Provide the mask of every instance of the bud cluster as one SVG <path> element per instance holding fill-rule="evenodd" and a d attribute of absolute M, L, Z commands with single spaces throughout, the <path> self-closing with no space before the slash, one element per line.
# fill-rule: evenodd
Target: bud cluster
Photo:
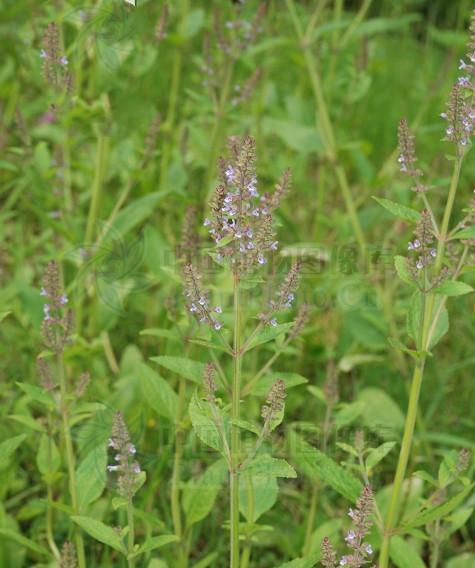
<path fill-rule="evenodd" d="M 427 191 L 427 187 L 420 182 L 419 178 L 423 176 L 423 172 L 414 165 L 417 160 L 415 151 L 414 136 L 410 131 L 406 120 L 402 119 L 399 124 L 398 129 L 398 134 L 399 154 L 398 161 L 400 165 L 400 171 L 410 176 L 413 180 L 415 184 L 412 190 L 419 193 Z"/>
<path fill-rule="evenodd" d="M 61 53 L 60 48 L 59 30 L 55 23 L 51 23 L 47 26 L 44 38 L 44 47 L 40 51 L 40 57 L 43 61 L 43 73 L 46 80 L 49 84 L 56 88 L 64 88 L 69 92 L 72 86 L 72 76 L 67 69 L 69 62 L 67 56 Z"/>
<path fill-rule="evenodd" d="M 285 384 L 283 380 L 279 379 L 274 383 L 269 392 L 266 399 L 266 404 L 262 408 L 261 412 L 261 416 L 268 422 L 272 421 L 276 414 L 283 410 L 286 396 L 285 388 Z"/>
<path fill-rule="evenodd" d="M 436 249 L 431 246 L 434 240 L 433 233 L 431 216 L 428 210 L 424 209 L 421 213 L 420 218 L 418 219 L 414 233 L 415 239 L 408 243 L 408 251 L 414 252 L 414 257 L 408 259 L 408 266 L 411 273 L 416 281 L 421 270 L 432 263 L 437 254 Z"/>
<path fill-rule="evenodd" d="M 188 263 L 190 263 L 197 255 L 199 247 L 199 240 L 196 228 L 196 209 L 192 206 L 188 206 L 186 210 L 182 227 L 180 242 L 178 248 L 178 255 Z"/>
<path fill-rule="evenodd" d="M 215 402 L 215 393 L 217 390 L 217 386 L 214 378 L 215 376 L 215 367 L 213 363 L 207 362 L 204 369 L 203 380 L 204 386 L 208 402 L 213 403 Z"/>
<path fill-rule="evenodd" d="M 58 353 L 62 351 L 67 343 L 71 342 L 71 337 L 73 326 L 73 314 L 72 310 L 65 310 L 64 306 L 68 303 L 68 299 L 67 295 L 63 293 L 60 283 L 58 265 L 53 261 L 47 265 L 44 280 L 44 285 L 40 291 L 40 295 L 48 301 L 43 306 L 44 316 L 42 324 L 42 335 L 45 345 Z"/>
<path fill-rule="evenodd" d="M 61 556 L 59 564 L 60 568 L 77 568 L 77 562 L 75 549 L 72 543 L 67 540 L 63 545 L 61 552 Z"/>
<path fill-rule="evenodd" d="M 138 475 L 141 471 L 139 463 L 135 461 L 136 447 L 131 443 L 128 430 L 121 412 L 117 412 L 114 416 L 112 428 L 112 436 L 109 440 L 109 447 L 118 453 L 114 456 L 115 464 L 106 466 L 109 472 L 118 472 L 117 488 L 120 495 L 128 500 L 132 499 L 135 489 Z"/>
<path fill-rule="evenodd" d="M 209 325 L 218 331 L 222 328 L 222 324 L 215 316 L 215 314 L 221 314 L 222 310 L 220 306 L 216 306 L 211 310 L 209 305 L 208 292 L 202 288 L 201 281 L 202 278 L 197 269 L 191 264 L 186 264 L 184 268 L 184 294 L 186 299 L 186 303 L 189 311 L 196 316 L 199 322 Z"/>

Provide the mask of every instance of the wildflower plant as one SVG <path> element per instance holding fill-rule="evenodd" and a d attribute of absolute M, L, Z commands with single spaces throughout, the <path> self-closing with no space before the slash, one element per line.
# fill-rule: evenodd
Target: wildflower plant
<path fill-rule="evenodd" d="M 389 508 L 385 521 L 384 536 L 379 559 L 380 568 L 388 567 L 391 538 L 396 529 L 402 497 L 402 488 L 409 459 L 426 362 L 435 346 L 448 330 L 448 312 L 446 306 L 448 297 L 464 295 L 473 291 L 472 287 L 460 280 L 468 265 L 468 256 L 475 230 L 472 218 L 466 217 L 451 229 L 450 225 L 463 162 L 470 149 L 475 117 L 475 65 L 475 12 L 471 22 L 469 49 L 466 60 L 462 60 L 459 68 L 464 73 L 453 87 L 448 99 L 446 111 L 440 115 L 446 123 L 444 140 L 452 147 L 452 153 L 448 158 L 453 165 L 452 176 L 440 224 L 427 196 L 427 187 L 420 182 L 424 172 L 416 166 L 417 159 L 414 138 L 404 120 L 399 124 L 399 162 L 401 172 L 412 180 L 412 188 L 422 199 L 422 209 L 420 213 L 414 210 L 399 208 L 390 202 L 390 209 L 415 222 L 414 238 L 408 244 L 408 257 L 397 256 L 395 262 L 397 271 L 402 280 L 414 289 L 408 314 L 408 332 L 415 346 L 411 349 L 397 343 L 397 347 L 414 357 L 415 364 L 398 464 L 395 476 Z"/>
<path fill-rule="evenodd" d="M 244 477 L 250 485 L 250 493 L 245 499 L 252 499 L 253 483 L 264 474 L 269 478 L 296 476 L 293 468 L 285 461 L 272 458 L 264 448 L 264 442 L 283 419 L 286 384 L 278 379 L 270 389 L 261 411 L 261 423 L 259 428 L 241 419 L 241 399 L 251 392 L 256 377 L 250 377 L 245 384 L 246 370 L 243 366 L 244 355 L 258 345 L 271 340 L 286 331 L 293 337 L 291 324 L 279 324 L 278 317 L 281 312 L 292 307 L 299 281 L 300 263 L 293 266 L 265 310 L 257 314 L 255 329 L 244 338 L 248 327 L 245 291 L 248 286 L 255 287 L 256 280 L 278 245 L 275 234 L 272 214 L 290 187 L 290 172 L 284 172 L 273 193 L 263 192 L 259 186 L 255 166 L 255 141 L 247 136 L 242 138 L 232 137 L 229 142 L 229 159 L 219 159 L 220 181 L 211 204 L 211 212 L 203 222 L 216 246 L 209 253 L 218 266 L 229 271 L 233 283 L 232 314 L 232 330 L 227 329 L 227 306 L 214 304 L 203 284 L 198 268 L 191 262 L 184 265 L 184 291 L 188 312 L 201 323 L 209 327 L 216 338 L 207 344 L 214 349 L 224 350 L 232 359 L 232 376 L 229 380 L 218 360 L 219 384 L 216 378 L 215 364 L 206 365 L 203 381 L 205 397 L 194 396 L 190 404 L 190 415 L 194 429 L 203 442 L 221 453 L 228 469 L 230 484 L 230 565 L 234 568 L 240 565 L 240 515 L 242 495 L 246 488 L 239 483 Z M 252 447 L 245 451 L 241 443 L 241 429 L 252 431 L 257 436 Z M 301 331 L 308 311 L 305 307 L 298 316 L 297 332 Z M 230 396 L 230 411 L 217 396 L 217 391 Z M 243 557 L 247 563 L 250 553 L 250 542 L 247 537 Z M 253 517 L 247 519 L 250 524 L 247 534 L 252 534 Z"/>

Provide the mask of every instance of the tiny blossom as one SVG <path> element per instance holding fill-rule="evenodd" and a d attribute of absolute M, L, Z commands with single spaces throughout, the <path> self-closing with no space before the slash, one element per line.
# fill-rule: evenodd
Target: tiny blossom
<path fill-rule="evenodd" d="M 186 264 L 184 268 L 184 293 L 189 312 L 195 314 L 200 323 L 205 323 L 211 326 L 217 331 L 221 329 L 222 325 L 212 314 L 209 306 L 208 293 L 202 288 L 201 281 L 201 276 L 195 267 L 191 264 Z M 214 309 L 214 313 L 222 313 Z"/>
<path fill-rule="evenodd" d="M 40 57 L 43 59 L 47 58 L 48 56 L 47 52 L 43 49 L 41 49 L 40 52 Z"/>
<path fill-rule="evenodd" d="M 214 309 L 215 312 L 219 314 L 223 313 L 222 312 L 222 308 L 220 306 L 216 306 Z"/>
<path fill-rule="evenodd" d="M 270 325 L 274 327 L 276 327 L 278 323 L 276 318 L 272 318 L 269 322 Z"/>
<path fill-rule="evenodd" d="M 60 59 L 60 64 L 64 66 L 67 66 L 68 64 L 68 59 L 67 57 L 63 55 Z"/>
<path fill-rule="evenodd" d="M 136 453 L 136 447 L 131 443 L 128 430 L 121 412 L 118 412 L 114 415 L 112 427 L 112 436 L 109 440 L 109 447 L 112 447 L 118 453 L 113 458 L 119 465 L 108 465 L 106 469 L 110 472 L 118 472 L 117 487 L 119 494 L 126 499 L 131 500 L 135 491 L 137 480 L 137 476 L 141 471 L 140 465 L 132 459 Z"/>
<path fill-rule="evenodd" d="M 68 302 L 68 298 L 66 294 L 62 294 L 60 298 L 60 304 L 63 305 L 67 304 Z"/>

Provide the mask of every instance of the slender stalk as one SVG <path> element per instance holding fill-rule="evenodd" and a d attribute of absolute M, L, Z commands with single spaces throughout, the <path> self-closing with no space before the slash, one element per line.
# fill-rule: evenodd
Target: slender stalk
<path fill-rule="evenodd" d="M 167 114 L 163 129 L 166 135 L 166 142 L 163 148 L 161 157 L 159 186 L 161 190 L 166 187 L 168 180 L 168 175 L 169 165 L 173 147 L 173 138 L 176 114 L 183 63 L 183 47 L 175 48 L 172 68 L 172 72 L 170 88 L 170 94 L 168 102 Z M 180 33 L 183 33 L 183 28 L 187 17 L 189 5 L 188 0 L 182 0 L 180 24 Z"/>
<path fill-rule="evenodd" d="M 47 541 L 55 559 L 60 561 L 60 553 L 54 540 L 53 521 L 53 510 L 52 506 L 53 498 L 53 490 L 51 480 L 48 478 L 47 485 L 47 501 L 46 524 L 46 529 Z M 48 473 L 50 473 L 52 469 L 52 458 L 51 429 L 51 413 L 48 412 L 47 422 L 48 424 Z"/>
<path fill-rule="evenodd" d="M 254 512 L 254 492 L 251 478 L 249 475 L 247 479 L 248 499 L 247 516 L 251 523 L 253 518 Z M 243 548 L 243 555 L 242 553 L 240 568 L 248 568 L 250 560 L 252 548 L 252 542 L 250 538 L 247 538 Z"/>
<path fill-rule="evenodd" d="M 66 449 L 66 454 L 69 482 L 69 489 L 72 508 L 75 514 L 78 514 L 78 502 L 76 485 L 75 462 L 75 458 L 70 428 L 68 403 L 67 398 L 67 390 L 64 365 L 62 353 L 57 353 L 56 357 L 58 378 L 60 387 L 60 410 L 62 418 L 63 433 Z M 75 536 L 78 564 L 79 568 L 86 568 L 83 538 L 80 530 L 75 528 Z"/>
<path fill-rule="evenodd" d="M 234 277 L 234 358 L 232 388 L 232 400 L 231 417 L 233 421 L 231 432 L 231 456 L 230 489 L 230 568 L 239 568 L 239 477 L 240 431 L 235 421 L 238 421 L 240 416 L 240 398 L 241 376 L 242 353 L 241 348 L 241 314 L 239 276 L 235 274 Z"/>
<path fill-rule="evenodd" d="M 135 531 L 134 526 L 134 512 L 133 503 L 132 499 L 129 499 L 128 504 L 127 510 L 128 532 L 128 553 L 129 555 L 133 552 L 134 546 Z M 135 562 L 133 558 L 128 557 L 128 568 L 134 568 Z"/>
<path fill-rule="evenodd" d="M 379 560 L 379 568 L 387 568 L 389 560 L 390 540 L 397 520 L 402 486 L 405 476 L 412 443 L 415 422 L 417 415 L 419 399 L 427 353 L 430 347 L 431 333 L 435 298 L 435 294 L 430 293 L 423 307 L 422 320 L 421 324 L 422 328 L 421 337 L 419 348 L 422 354 L 414 370 L 401 448 L 388 511 L 385 524 L 385 532 L 381 548 Z M 448 196 L 444 212 L 438 241 L 437 254 L 434 266 L 436 275 L 442 267 L 449 225 L 459 179 L 462 159 L 458 157 L 455 162 Z"/>

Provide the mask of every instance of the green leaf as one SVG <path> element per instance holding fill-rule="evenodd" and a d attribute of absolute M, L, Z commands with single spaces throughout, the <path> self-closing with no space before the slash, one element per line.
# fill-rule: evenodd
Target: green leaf
<path fill-rule="evenodd" d="M 293 387 L 308 383 L 308 379 L 297 373 L 291 372 L 271 372 L 263 376 L 252 388 L 251 395 L 259 397 L 266 396 L 275 382 L 279 379 L 284 381 L 286 390 Z"/>
<path fill-rule="evenodd" d="M 13 414 L 8 416 L 8 418 L 17 422 L 31 429 L 41 433 L 45 433 L 46 432 L 45 428 L 39 421 L 34 419 L 31 415 L 27 414 Z"/>
<path fill-rule="evenodd" d="M 155 550 L 173 542 L 179 541 L 179 538 L 175 535 L 170 534 L 166 535 L 162 535 L 153 537 L 149 537 L 142 546 L 140 546 L 138 550 L 128 555 L 129 559 L 135 558 L 141 554 Z"/>
<path fill-rule="evenodd" d="M 465 498 L 469 495 L 475 485 L 475 483 L 472 483 L 459 493 L 449 500 L 444 503 L 433 507 L 403 522 L 400 532 L 406 532 L 410 529 L 428 524 L 438 519 L 446 517 L 455 509 L 464 502 Z"/>
<path fill-rule="evenodd" d="M 266 134 L 274 134 L 280 138 L 288 147 L 298 152 L 306 154 L 310 152 L 322 150 L 322 143 L 317 131 L 313 126 L 303 125 L 299 124 L 294 121 L 290 121 L 268 117 L 263 119 L 263 129 Z"/>
<path fill-rule="evenodd" d="M 117 236 L 123 237 L 130 231 L 142 222 L 154 212 L 156 203 L 163 198 L 170 192 L 166 191 L 162 191 L 160 192 L 151 193 L 134 201 L 120 212 L 117 216 L 110 231 L 105 235 L 104 240 L 108 238 L 110 234 L 114 234 L 114 238 Z"/>
<path fill-rule="evenodd" d="M 223 460 L 219 460 L 208 467 L 202 475 L 196 480 L 192 480 L 186 485 L 183 498 L 183 507 L 186 518 L 186 523 L 188 527 L 202 520 L 210 513 L 214 506 L 218 494 L 226 478 L 227 470 L 226 464 Z"/>
<path fill-rule="evenodd" d="M 396 535 L 391 538 L 390 547 L 390 557 L 394 564 L 399 568 L 426 568 L 424 563 L 415 549 L 407 542 L 399 536 Z"/>
<path fill-rule="evenodd" d="M 26 383 L 16 382 L 20 389 L 32 399 L 52 409 L 55 405 L 55 402 L 51 394 L 46 391 L 42 388 L 32 385 Z"/>
<path fill-rule="evenodd" d="M 475 224 L 474 226 L 468 227 L 459 231 L 452 236 L 451 239 L 471 239 L 475 238 Z"/>
<path fill-rule="evenodd" d="M 204 368 L 204 364 L 198 361 L 195 361 L 187 358 L 170 356 L 159 356 L 157 357 L 151 357 L 150 359 L 169 370 L 191 381 L 201 385 L 202 383 Z"/>
<path fill-rule="evenodd" d="M 362 414 L 363 421 L 366 426 L 379 434 L 384 439 L 389 437 L 394 438 L 395 436 L 399 437 L 399 433 L 403 428 L 405 419 L 404 415 L 397 403 L 382 389 L 372 388 L 366 388 L 361 391 L 357 399 L 361 401 L 365 404 Z"/>
<path fill-rule="evenodd" d="M 3 441 L 0 445 L 0 470 L 4 469 L 9 463 L 9 460 L 11 456 L 20 445 L 24 441 L 27 436 L 26 434 L 20 434 L 20 435 L 13 437 Z"/>
<path fill-rule="evenodd" d="M 177 395 L 166 381 L 155 371 L 145 364 L 141 363 L 138 369 L 138 374 L 144 401 L 149 405 L 160 415 L 173 420 L 177 414 L 178 399 Z"/>
<path fill-rule="evenodd" d="M 322 452 L 306 443 L 301 436 L 291 432 L 290 440 L 292 451 L 292 461 L 296 466 L 297 470 L 301 469 L 309 478 L 313 480 L 317 478 L 322 480 L 347 499 L 352 502 L 356 502 L 363 488 L 361 482 L 345 469 Z"/>
<path fill-rule="evenodd" d="M 439 294 L 447 296 L 458 296 L 467 294 L 473 291 L 473 287 L 463 282 L 451 280 L 447 280 L 433 290 L 434 294 Z"/>
<path fill-rule="evenodd" d="M 121 538 L 115 530 L 101 522 L 86 516 L 73 516 L 70 518 L 87 533 L 95 539 L 126 555 L 127 551 L 123 543 Z"/>
<path fill-rule="evenodd" d="M 342 403 L 339 407 L 338 411 L 335 414 L 335 423 L 338 428 L 342 427 L 350 424 L 356 420 L 362 413 L 364 409 L 364 405 L 361 401 L 357 401 L 352 403 Z"/>
<path fill-rule="evenodd" d="M 193 428 L 196 434 L 201 441 L 207 445 L 220 452 L 223 452 L 223 442 L 217 426 L 212 416 L 210 405 L 211 404 L 206 401 L 201 400 L 196 392 L 195 392 L 189 404 L 189 412 Z"/>
<path fill-rule="evenodd" d="M 447 561 L 446 568 L 473 568 L 475 565 L 475 553 L 464 553 L 455 557 L 454 557 Z"/>
<path fill-rule="evenodd" d="M 240 499 L 240 512 L 249 523 L 255 523 L 262 515 L 273 507 L 277 500 L 278 492 L 278 486 L 275 476 L 268 477 L 260 475 L 254 476 L 243 472 L 240 477 L 239 489 Z"/>
<path fill-rule="evenodd" d="M 274 458 L 267 454 L 266 454 L 255 457 L 243 471 L 254 476 L 277 477 L 296 478 L 297 474 L 295 470 L 286 460 Z"/>
<path fill-rule="evenodd" d="M 242 429 L 249 431 L 259 436 L 261 432 L 262 428 L 260 428 L 256 426 L 250 422 L 245 420 L 240 419 L 238 420 L 230 420 L 230 425 L 235 425 L 241 428 Z"/>
<path fill-rule="evenodd" d="M 288 323 L 275 326 L 266 326 L 261 332 L 256 335 L 247 347 L 246 352 L 254 348 L 259 345 L 261 345 L 273 340 L 284 333 L 287 333 L 293 327 L 294 323 Z"/>
<path fill-rule="evenodd" d="M 188 40 L 195 35 L 200 31 L 203 26 L 205 22 L 205 13 L 203 9 L 198 8 L 191 11 L 186 18 L 184 25 L 184 35 Z"/>
<path fill-rule="evenodd" d="M 14 541 L 20 545 L 25 547 L 29 549 L 38 554 L 45 555 L 50 555 L 49 551 L 32 540 L 10 529 L 0 528 L 0 535 L 4 535 L 3 536 Z"/>
<path fill-rule="evenodd" d="M 389 453 L 396 444 L 396 442 L 385 442 L 377 448 L 370 451 L 366 459 L 365 464 L 367 470 L 371 470 Z"/>
<path fill-rule="evenodd" d="M 391 213 L 396 216 L 411 222 L 417 222 L 420 216 L 419 212 L 413 209 L 392 201 L 384 198 L 372 197 L 383 207 Z"/>
<path fill-rule="evenodd" d="M 81 512 L 91 503 L 98 499 L 102 494 L 106 485 L 107 477 L 106 473 L 107 461 L 107 449 L 105 444 L 101 444 L 88 453 L 88 454 L 79 465 L 76 474 L 76 483 L 78 498 L 78 507 Z"/>
<path fill-rule="evenodd" d="M 415 283 L 410 273 L 407 265 L 407 261 L 406 257 L 398 255 L 394 257 L 394 262 L 397 273 L 401 280 L 410 285 L 415 287 Z"/>
<path fill-rule="evenodd" d="M 53 438 L 51 438 L 45 434 L 41 434 L 36 460 L 37 465 L 39 470 L 42 475 L 46 475 L 54 473 L 59 469 L 61 461 L 59 452 Z"/>
<path fill-rule="evenodd" d="M 315 566 L 315 561 L 312 559 L 300 558 L 298 558 L 280 565 L 276 568 L 314 568 Z"/>

